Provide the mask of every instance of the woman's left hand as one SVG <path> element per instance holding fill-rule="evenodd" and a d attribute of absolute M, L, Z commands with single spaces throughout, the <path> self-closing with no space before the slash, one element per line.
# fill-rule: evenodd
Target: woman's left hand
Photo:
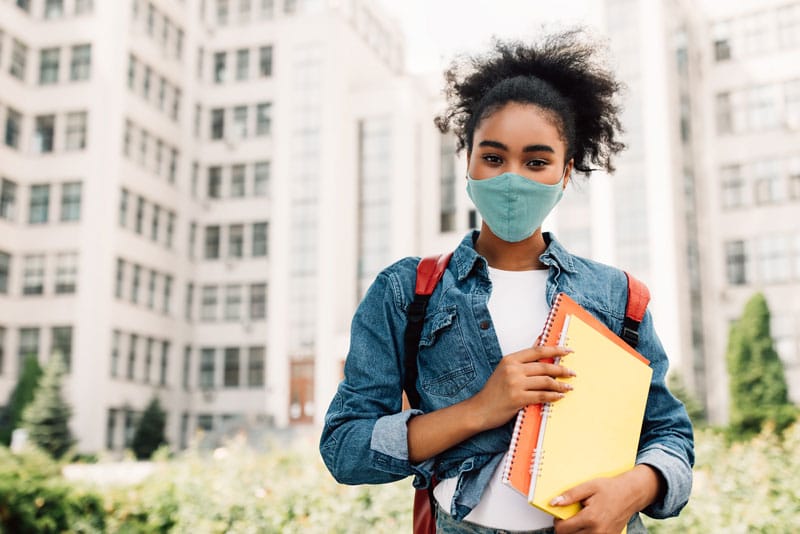
<path fill-rule="evenodd" d="M 663 482 L 660 475 L 651 467 L 641 463 L 629 471 L 615 477 L 594 479 L 574 487 L 552 501 L 551 505 L 564 506 L 580 502 L 584 507 L 574 516 L 565 520 L 556 519 L 554 523 L 556 534 L 568 534 L 582 532 L 620 534 L 632 515 L 653 502 L 661 494 Z"/>

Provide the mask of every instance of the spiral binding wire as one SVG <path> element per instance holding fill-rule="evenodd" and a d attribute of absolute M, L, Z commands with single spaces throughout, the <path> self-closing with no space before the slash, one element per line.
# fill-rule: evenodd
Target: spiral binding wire
<path fill-rule="evenodd" d="M 525 416 L 527 412 L 527 406 L 520 410 L 516 420 L 511 439 L 511 454 L 507 455 L 503 470 L 503 481 L 509 481 L 511 471 L 516 455 L 518 439 L 524 423 Z M 559 294 L 556 299 L 546 319 L 540 338 L 539 346 L 543 346 L 547 343 L 561 300 L 561 294 Z M 536 454 L 536 448 L 533 449 L 529 470 L 532 474 L 534 467 L 534 461 Z M 550 403 L 546 403 L 543 407 L 542 417 L 545 417 L 545 410 L 549 408 Z"/>

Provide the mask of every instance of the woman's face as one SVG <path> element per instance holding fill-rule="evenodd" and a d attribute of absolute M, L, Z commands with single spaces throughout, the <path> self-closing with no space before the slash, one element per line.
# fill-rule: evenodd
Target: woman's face
<path fill-rule="evenodd" d="M 546 184 L 557 184 L 564 175 L 564 187 L 567 183 L 574 161 L 565 162 L 566 146 L 553 122 L 552 114 L 535 105 L 510 102 L 482 120 L 474 132 L 472 151 L 467 155 L 468 171 L 470 176 L 477 180 L 489 178 L 508 172 L 516 173 L 531 180 Z"/>

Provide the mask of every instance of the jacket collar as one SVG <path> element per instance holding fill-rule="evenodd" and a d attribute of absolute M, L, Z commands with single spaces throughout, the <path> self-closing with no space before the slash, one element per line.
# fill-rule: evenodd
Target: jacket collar
<path fill-rule="evenodd" d="M 474 230 L 465 236 L 454 252 L 452 262 L 455 266 L 459 281 L 465 279 L 475 267 L 475 263 L 482 262 L 481 269 L 486 270 L 487 260 L 475 251 L 475 242 L 480 233 L 478 230 Z M 573 256 L 558 242 L 553 234 L 546 231 L 543 236 L 547 245 L 545 252 L 538 258 L 541 262 L 549 267 L 556 265 L 560 269 L 571 273 L 575 271 Z"/>

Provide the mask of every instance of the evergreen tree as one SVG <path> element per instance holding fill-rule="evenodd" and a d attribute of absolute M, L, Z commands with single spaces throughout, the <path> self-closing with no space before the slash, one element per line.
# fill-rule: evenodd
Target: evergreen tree
<path fill-rule="evenodd" d="M 166 413 L 161 407 L 157 397 L 153 397 L 147 406 L 140 419 L 137 425 L 132 442 L 132 448 L 134 453 L 138 459 L 148 459 L 159 446 L 166 444 L 165 433 Z"/>
<path fill-rule="evenodd" d="M 60 353 L 54 353 L 47 364 L 32 402 L 23 412 L 23 426 L 27 429 L 29 440 L 55 458 L 60 458 L 74 443 L 68 425 L 72 411 L 70 406 L 64 400 L 62 394 L 62 380 L 65 370 L 63 359 Z"/>
<path fill-rule="evenodd" d="M 781 431 L 794 421 L 795 409 L 788 398 L 788 390 L 781 361 L 774 347 L 770 332 L 770 314 L 765 297 L 761 293 L 757 293 L 746 303 L 742 317 L 731 326 L 727 354 L 731 406 L 730 413 L 730 430 L 734 437 L 744 439 L 760 431 L 767 421 L 771 421 L 775 426 L 776 430 Z"/>
<path fill-rule="evenodd" d="M 0 443 L 7 446 L 10 445 L 13 430 L 19 426 L 24 408 L 30 403 L 33 398 L 42 373 L 42 370 L 35 355 L 30 355 L 24 358 L 24 366 L 18 382 L 9 397 L 6 408 L 0 414 Z"/>

